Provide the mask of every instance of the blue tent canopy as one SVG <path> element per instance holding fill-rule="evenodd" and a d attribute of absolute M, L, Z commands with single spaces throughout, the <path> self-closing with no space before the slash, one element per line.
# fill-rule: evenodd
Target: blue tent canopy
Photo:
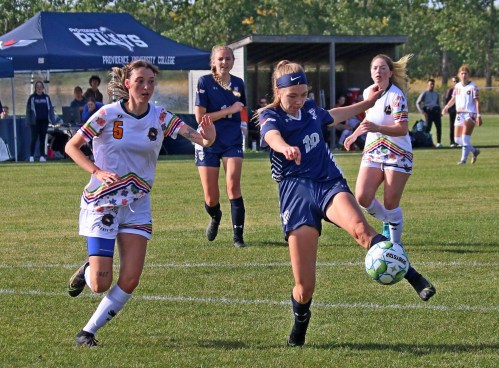
<path fill-rule="evenodd" d="M 13 77 L 14 75 L 13 64 L 11 60 L 0 57 L 0 78 L 6 78 Z"/>
<path fill-rule="evenodd" d="M 136 59 L 145 59 L 164 70 L 178 70 L 209 69 L 209 52 L 178 43 L 157 33 L 143 25 L 127 13 L 92 13 L 86 12 L 74 13 L 40 12 L 20 26 L 0 37 L 0 56 L 12 58 L 15 71 L 49 70 L 56 71 L 69 71 L 99 69 L 109 69 L 114 66 L 121 66 Z"/>

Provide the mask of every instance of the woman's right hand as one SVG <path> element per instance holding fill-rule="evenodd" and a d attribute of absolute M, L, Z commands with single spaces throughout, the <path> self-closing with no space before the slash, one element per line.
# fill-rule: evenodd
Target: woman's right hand
<path fill-rule="evenodd" d="M 235 103 L 231 105 L 230 110 L 231 110 L 231 114 L 239 113 L 244 107 L 244 104 L 242 103 L 243 102 L 237 101 Z"/>
<path fill-rule="evenodd" d="M 301 153 L 299 148 L 295 146 L 286 146 L 282 152 L 287 160 L 293 161 L 294 160 L 297 165 L 301 165 Z"/>
<path fill-rule="evenodd" d="M 351 146 L 355 141 L 357 138 L 358 137 L 354 136 L 356 134 L 354 132 L 353 134 L 349 136 L 345 139 L 343 144 L 345 149 L 349 151 L 351 147 Z"/>
<path fill-rule="evenodd" d="M 107 186 L 111 184 L 120 180 L 120 177 L 115 173 L 109 171 L 98 169 L 96 169 L 92 174 L 99 180 L 102 182 Z"/>

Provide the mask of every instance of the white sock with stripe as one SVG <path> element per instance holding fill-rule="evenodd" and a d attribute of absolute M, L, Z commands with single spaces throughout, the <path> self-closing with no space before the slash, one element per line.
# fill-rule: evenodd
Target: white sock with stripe
<path fill-rule="evenodd" d="M 114 317 L 123 307 L 126 302 L 131 298 L 132 294 L 125 293 L 117 284 L 111 288 L 107 295 L 103 298 L 98 307 L 86 325 L 83 330 L 94 334 L 102 327 Z"/>

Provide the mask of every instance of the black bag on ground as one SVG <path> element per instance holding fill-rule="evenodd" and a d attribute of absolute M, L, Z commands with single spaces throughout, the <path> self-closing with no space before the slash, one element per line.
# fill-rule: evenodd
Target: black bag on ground
<path fill-rule="evenodd" d="M 409 132 L 413 148 L 424 147 L 433 147 L 433 143 L 431 134 L 424 132 L 424 130 L 426 123 L 422 120 L 418 120 L 413 126 L 411 131 Z"/>

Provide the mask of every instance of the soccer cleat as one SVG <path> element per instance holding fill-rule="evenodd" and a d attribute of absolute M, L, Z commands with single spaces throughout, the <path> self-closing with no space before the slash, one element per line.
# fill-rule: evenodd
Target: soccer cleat
<path fill-rule="evenodd" d="M 40 157 L 39 161 L 42 162 L 46 162 L 47 161 L 45 157 L 44 156 L 40 156 Z"/>
<path fill-rule="evenodd" d="M 83 290 L 86 284 L 85 277 L 85 270 L 88 265 L 89 265 L 88 258 L 83 265 L 72 275 L 69 281 L 68 288 L 68 292 L 71 297 L 75 297 L 79 295 Z"/>
<path fill-rule="evenodd" d="M 423 276 L 419 275 L 415 282 L 410 284 L 414 287 L 414 288 L 419 296 L 423 301 L 425 301 L 429 300 L 432 296 L 436 294 L 436 289 L 430 282 L 426 280 Z"/>
<path fill-rule="evenodd" d="M 219 212 L 218 220 L 217 218 L 211 218 L 211 220 L 206 230 L 206 236 L 209 241 L 214 241 L 217 236 L 220 223 L 222 215 L 222 212 Z"/>
<path fill-rule="evenodd" d="M 462 161 L 462 160 L 458 162 L 457 165 L 462 165 L 466 164 L 466 161 Z"/>
<path fill-rule="evenodd" d="M 288 346 L 303 346 L 305 342 L 305 338 L 308 326 L 310 321 L 311 315 L 311 311 L 309 311 L 308 314 L 303 321 L 298 321 L 296 318 L 287 342 Z"/>
<path fill-rule="evenodd" d="M 473 153 L 471 163 L 474 164 L 476 162 L 477 158 L 477 157 L 480 153 L 480 150 L 477 148 L 475 148 L 475 151 Z"/>
<path fill-rule="evenodd" d="M 75 340 L 75 344 L 78 346 L 94 347 L 98 346 L 97 345 L 98 340 L 96 339 L 94 334 L 81 330 L 77 335 Z"/>
<path fill-rule="evenodd" d="M 438 143 L 434 146 L 437 148 L 441 148 L 444 146 L 440 143 Z"/>
<path fill-rule="evenodd" d="M 216 236 L 217 236 L 220 222 L 218 222 L 214 219 L 211 219 L 211 220 L 206 230 L 206 236 L 209 241 L 211 241 L 215 240 Z"/>
<path fill-rule="evenodd" d="M 243 240 L 244 239 L 235 239 L 234 242 L 234 247 L 239 248 L 246 247 L 246 245 Z"/>
<path fill-rule="evenodd" d="M 390 240 L 390 230 L 389 223 L 385 222 L 383 222 L 382 235 L 389 240 Z"/>
<path fill-rule="evenodd" d="M 34 162 L 34 158 L 35 157 L 31 156 L 30 155 L 29 162 Z"/>

